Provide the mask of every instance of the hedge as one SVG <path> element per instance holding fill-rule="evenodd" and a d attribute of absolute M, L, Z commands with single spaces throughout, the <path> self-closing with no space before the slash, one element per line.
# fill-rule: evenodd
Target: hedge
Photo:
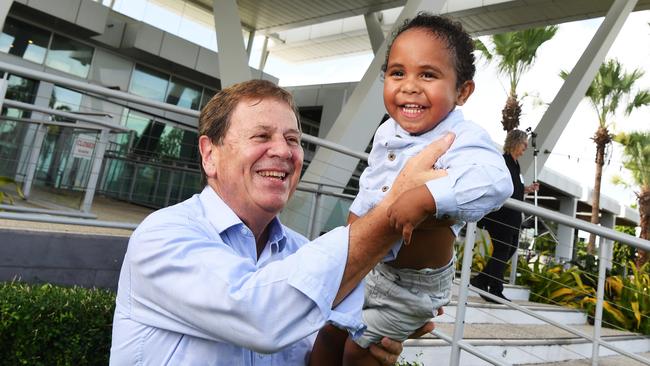
<path fill-rule="evenodd" d="M 17 282 L 0 283 L 0 365 L 107 365 L 110 352 L 112 319 L 115 305 L 115 294 L 107 290 L 55 286 L 50 284 L 34 285 Z"/>

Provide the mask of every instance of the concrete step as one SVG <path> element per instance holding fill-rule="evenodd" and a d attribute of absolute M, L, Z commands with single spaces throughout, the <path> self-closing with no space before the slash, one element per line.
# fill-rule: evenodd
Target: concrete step
<path fill-rule="evenodd" d="M 469 324 L 506 324 L 515 322 L 518 324 L 546 324 L 546 322 L 501 304 L 496 304 L 490 303 L 480 298 L 472 297 L 468 299 L 465 316 L 465 322 Z M 543 304 L 526 301 L 515 300 L 514 302 L 518 305 L 524 306 L 538 314 L 563 324 L 580 325 L 587 324 L 587 316 L 582 312 L 574 309 L 548 304 Z M 435 323 L 451 323 L 455 322 L 457 310 L 457 298 L 453 296 L 451 303 L 444 307 L 444 315 L 435 318 Z"/>
<path fill-rule="evenodd" d="M 510 364 L 539 364 L 590 359 L 592 346 L 591 342 L 551 325 L 523 324 L 465 324 L 464 341 L 476 347 L 482 352 Z M 431 335 L 419 339 L 405 341 L 404 346 L 403 359 L 410 362 L 416 361 L 426 365 L 443 365 L 448 364 L 451 351 L 450 343 Z M 600 331 L 602 339 L 624 349 L 639 353 L 650 352 L 650 337 L 643 336 L 632 332 L 604 328 Z M 491 364 L 475 356 L 463 351 L 461 355 L 461 365 L 488 365 Z M 436 323 L 436 330 L 450 337 L 453 335 L 454 324 Z M 577 325 L 573 327 L 586 334 L 593 334 L 593 327 L 589 325 Z M 600 355 L 604 357 L 617 354 L 601 346 Z M 626 365 L 633 365 L 635 361 L 625 357 L 627 361 Z"/>
<path fill-rule="evenodd" d="M 530 294 L 530 288 L 523 286 L 505 284 L 503 293 L 508 299 L 515 300 L 528 301 Z M 458 279 L 456 279 L 452 288 L 452 294 L 458 296 Z M 481 298 L 478 294 L 470 290 L 467 297 L 474 298 Z"/>

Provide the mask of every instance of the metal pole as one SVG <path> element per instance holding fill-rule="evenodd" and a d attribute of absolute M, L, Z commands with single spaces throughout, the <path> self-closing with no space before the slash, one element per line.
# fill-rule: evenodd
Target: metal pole
<path fill-rule="evenodd" d="M 459 365 L 460 359 L 460 350 L 459 341 L 463 338 L 466 307 L 468 292 L 469 280 L 473 255 L 473 249 L 475 241 L 476 231 L 476 222 L 468 222 L 466 229 L 466 234 L 463 259 L 461 271 L 461 275 L 459 289 L 457 310 L 454 330 L 450 360 L 450 365 L 455 366 Z"/>
<path fill-rule="evenodd" d="M 35 131 L 32 147 L 30 151 L 29 158 L 26 170 L 25 180 L 23 184 L 23 194 L 25 199 L 29 199 L 34 178 L 43 141 L 45 137 L 47 129 L 44 125 L 40 124 L 36 126 L 36 133 Z"/>
<path fill-rule="evenodd" d="M 95 147 L 95 152 L 88 183 L 82 204 L 81 211 L 86 213 L 90 212 L 97 185 L 98 179 L 107 145 L 108 145 L 109 131 L 108 129 L 102 129 L 99 135 L 99 140 Z"/>
<path fill-rule="evenodd" d="M 600 237 L 599 254 L 599 266 L 596 303 L 596 307 L 594 315 L 594 324 L 592 350 L 592 366 L 597 366 L 598 364 L 600 340 L 602 321 L 602 317 L 604 294 L 604 290 L 606 275 L 606 270 L 608 259 L 607 257 L 609 252 L 607 247 L 610 241 Z"/>
<path fill-rule="evenodd" d="M 4 102 L 8 85 L 8 72 L 5 72 L 2 79 L 0 79 L 0 109 L 1 111 Z"/>
<path fill-rule="evenodd" d="M 319 210 L 322 186 L 321 184 L 318 184 L 314 197 L 310 212 L 310 218 L 308 227 L 307 231 L 310 239 L 313 239 L 318 235 L 314 232 L 318 224 L 318 212 Z"/>
<path fill-rule="evenodd" d="M 519 247 L 514 252 L 512 257 L 511 258 L 511 267 L 509 280 L 509 284 L 511 285 L 515 285 L 516 281 L 516 277 L 517 273 L 518 265 Z"/>

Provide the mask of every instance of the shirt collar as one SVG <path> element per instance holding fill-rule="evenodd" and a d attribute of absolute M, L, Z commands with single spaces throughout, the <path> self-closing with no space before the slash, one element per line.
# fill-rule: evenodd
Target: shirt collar
<path fill-rule="evenodd" d="M 210 186 L 206 185 L 200 195 L 200 200 L 207 219 L 217 230 L 221 234 L 231 227 L 244 224 L 238 216 L 234 212 Z M 269 237 L 268 242 L 273 246 L 276 242 L 278 247 L 278 253 L 284 249 L 287 240 L 286 233 L 283 226 L 277 217 L 274 217 L 269 224 Z"/>
<path fill-rule="evenodd" d="M 200 195 L 200 200 L 207 219 L 217 230 L 220 234 L 231 227 L 243 223 L 239 217 L 234 212 L 212 188 L 207 184 Z"/>

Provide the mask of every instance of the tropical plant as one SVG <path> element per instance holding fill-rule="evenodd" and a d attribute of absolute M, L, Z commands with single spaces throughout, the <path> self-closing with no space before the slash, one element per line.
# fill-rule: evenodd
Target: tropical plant
<path fill-rule="evenodd" d="M 614 137 L 615 141 L 621 143 L 624 147 L 624 167 L 628 169 L 632 174 L 635 184 L 639 187 L 639 191 L 635 192 L 637 197 L 641 230 L 640 237 L 644 239 L 650 239 L 650 132 L 632 132 L 630 133 L 620 133 Z M 650 93 L 646 92 L 637 94 L 638 101 L 637 105 L 650 104 Z M 646 251 L 639 250 L 639 255 L 637 259 L 637 266 L 644 264 L 648 260 Z"/>
<path fill-rule="evenodd" d="M 502 119 L 503 129 L 508 132 L 518 127 L 520 123 L 521 107 L 517 92 L 517 87 L 524 73 L 531 68 L 536 58 L 538 48 L 556 34 L 558 27 L 554 25 L 545 27 L 533 28 L 520 31 L 497 34 L 490 37 L 493 46 L 491 50 L 480 40 L 475 40 L 475 46 L 489 63 L 496 58 L 498 71 L 507 77 L 509 82 L 508 95 L 505 106 L 502 111 Z"/>
<path fill-rule="evenodd" d="M 605 290 L 603 306 L 603 325 L 608 327 L 621 328 L 646 334 L 650 334 L 650 275 L 648 272 L 648 263 L 639 270 L 630 261 L 630 267 L 632 271 L 632 276 L 612 276 L 607 278 L 605 284 Z M 581 305 L 589 314 L 593 315 L 595 307 L 596 301 L 595 297 L 591 296 L 585 298 L 581 301 Z"/>
<path fill-rule="evenodd" d="M 579 308 L 582 299 L 595 294 L 594 288 L 590 284 L 592 280 L 585 277 L 586 273 L 576 266 L 572 266 L 567 269 L 561 264 L 553 262 L 544 263 L 542 258 L 549 258 L 545 255 L 550 253 L 542 253 L 538 255 L 529 263 L 524 260 L 520 260 L 518 264 L 520 276 L 517 282 L 530 288 L 530 301 L 560 305 Z"/>
<path fill-rule="evenodd" d="M 613 136 L 610 131 L 612 119 L 616 114 L 622 98 L 626 96 L 629 100 L 624 114 L 628 115 L 635 109 L 650 102 L 647 91 L 640 91 L 630 99 L 636 81 L 643 76 L 644 72 L 640 69 L 636 69 L 630 73 L 626 72 L 617 60 L 613 59 L 601 64 L 596 76 L 587 90 L 585 95 L 596 112 L 598 119 L 598 127 L 592 139 L 596 145 L 596 170 L 592 195 L 592 207 L 591 222 L 599 225 L 600 195 L 603 167 L 605 160 L 605 152 L 607 147 L 612 141 Z M 595 234 L 590 234 L 587 249 L 589 253 L 595 253 Z M 562 71 L 560 76 L 565 79 L 568 75 L 567 71 Z"/>
<path fill-rule="evenodd" d="M 16 181 L 8 177 L 0 176 L 0 188 L 1 186 L 14 184 L 16 193 L 19 197 L 24 199 L 24 195 L 20 186 Z M 5 203 L 5 198 L 10 204 L 14 205 L 14 199 L 10 194 L 0 190 L 0 204 Z"/>

